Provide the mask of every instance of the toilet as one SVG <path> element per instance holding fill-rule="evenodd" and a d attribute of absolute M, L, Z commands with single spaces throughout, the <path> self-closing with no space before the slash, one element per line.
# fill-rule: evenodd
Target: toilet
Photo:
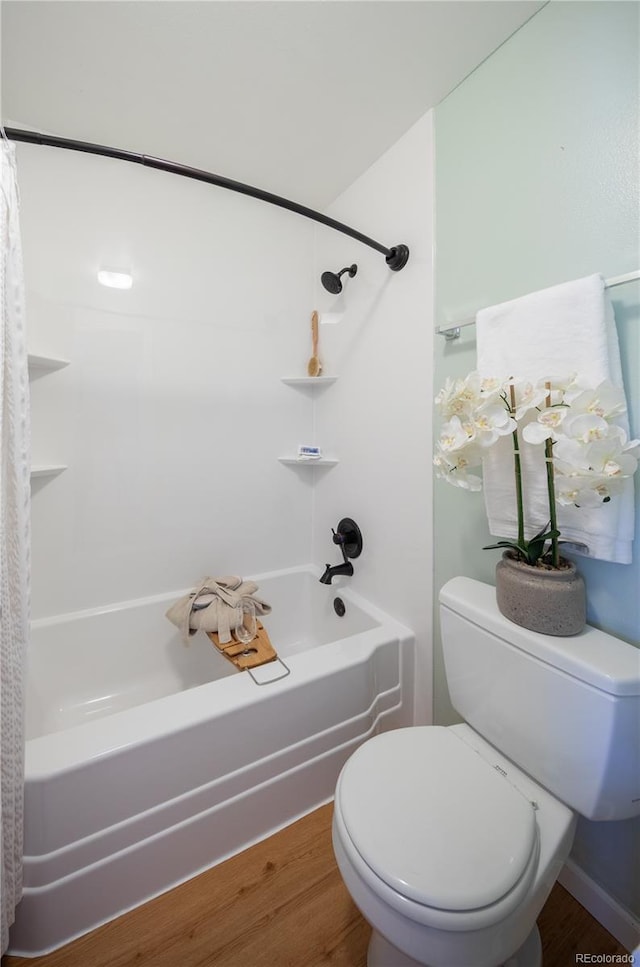
<path fill-rule="evenodd" d="M 367 964 L 374 967 L 541 967 L 541 943 L 535 922 L 570 852 L 578 813 L 592 820 L 622 820 L 640 814 L 640 651 L 628 644 L 589 626 L 578 636 L 559 638 L 534 633 L 509 622 L 497 609 L 494 587 L 459 576 L 447 582 L 440 594 L 442 640 L 447 678 L 453 706 L 465 720 L 463 725 L 405 728 L 378 734 L 360 746 L 343 767 L 336 788 L 333 827 L 333 848 L 345 886 L 372 929 Z"/>

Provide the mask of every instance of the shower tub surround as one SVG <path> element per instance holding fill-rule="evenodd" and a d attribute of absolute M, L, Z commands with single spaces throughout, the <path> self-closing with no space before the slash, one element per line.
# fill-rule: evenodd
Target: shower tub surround
<path fill-rule="evenodd" d="M 10 952 L 28 957 L 46 953 L 172 887 L 254 843 L 332 798 L 338 773 L 353 749 L 376 732 L 411 724 L 414 641 L 411 631 L 348 589 L 321 585 L 314 567 L 299 567 L 256 576 L 260 595 L 274 610 L 263 619 L 275 648 L 291 670 L 289 675 L 277 661 L 254 670 L 260 685 L 221 656 L 201 631 L 186 646 L 164 612 L 184 591 L 33 622 L 27 702 L 24 893 L 11 934 Z M 339 617 L 332 604 L 338 595 L 345 602 L 346 615 Z"/>

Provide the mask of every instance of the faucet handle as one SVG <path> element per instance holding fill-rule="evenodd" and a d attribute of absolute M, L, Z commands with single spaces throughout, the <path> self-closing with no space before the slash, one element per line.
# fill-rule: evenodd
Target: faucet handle
<path fill-rule="evenodd" d="M 332 528 L 333 538 L 333 542 L 341 547 L 344 558 L 357 558 L 361 553 L 363 544 L 362 535 L 358 526 L 352 518 L 344 518 L 337 524 L 337 531 Z"/>
<path fill-rule="evenodd" d="M 333 542 L 337 545 L 339 545 L 342 553 L 343 560 L 345 565 L 348 563 L 348 557 L 346 549 L 346 540 L 345 536 L 339 528 L 338 533 L 332 527 L 333 538 Z"/>

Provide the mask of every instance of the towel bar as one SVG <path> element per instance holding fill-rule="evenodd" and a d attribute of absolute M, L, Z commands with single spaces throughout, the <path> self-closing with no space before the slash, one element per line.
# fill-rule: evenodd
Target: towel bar
<path fill-rule="evenodd" d="M 460 329 L 475 325 L 476 318 L 468 318 L 443 326 L 439 326 L 435 328 L 435 333 L 444 336 L 447 341 L 451 341 L 460 337 Z M 605 288 L 610 288 L 632 281 L 640 280 L 640 270 L 636 270 L 628 273 L 605 280 Z"/>

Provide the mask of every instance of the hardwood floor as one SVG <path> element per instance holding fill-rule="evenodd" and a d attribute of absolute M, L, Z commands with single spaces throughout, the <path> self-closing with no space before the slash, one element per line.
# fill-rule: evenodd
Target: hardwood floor
<path fill-rule="evenodd" d="M 0 967 L 322 967 L 365 967 L 369 929 L 352 902 L 343 885 L 333 857 L 331 842 L 332 805 L 325 806 L 275 835 L 158 898 L 46 956 L 28 959 L 5 956 Z M 539 919 L 545 967 L 569 967 L 576 963 L 575 953 L 613 954 L 626 952 L 564 889 L 556 885 Z"/>

